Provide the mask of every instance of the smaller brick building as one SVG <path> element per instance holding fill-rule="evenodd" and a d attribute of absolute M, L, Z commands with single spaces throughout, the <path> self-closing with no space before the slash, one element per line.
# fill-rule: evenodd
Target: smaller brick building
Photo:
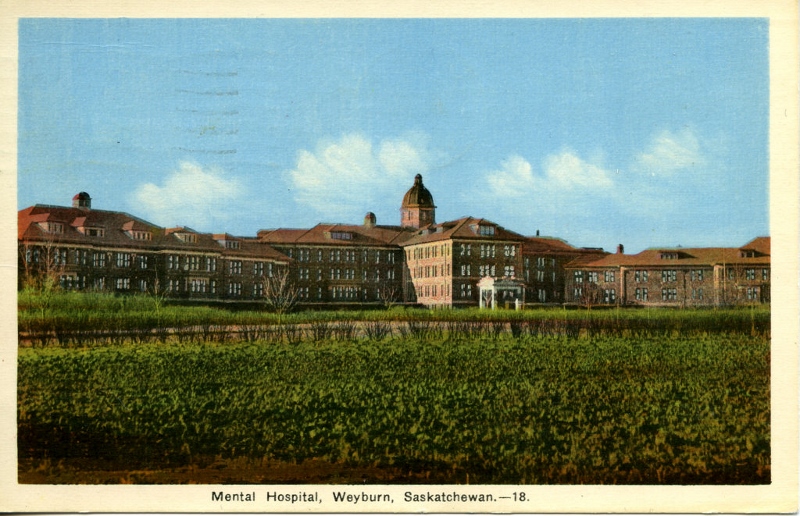
<path fill-rule="evenodd" d="M 567 282 L 565 286 L 566 302 L 574 304 L 609 304 L 655 306 L 718 306 L 770 303 L 770 237 L 759 237 L 739 248 L 652 248 L 633 255 L 624 254 L 621 245 L 617 253 L 597 259 L 588 256 L 576 259 L 565 265 Z"/>

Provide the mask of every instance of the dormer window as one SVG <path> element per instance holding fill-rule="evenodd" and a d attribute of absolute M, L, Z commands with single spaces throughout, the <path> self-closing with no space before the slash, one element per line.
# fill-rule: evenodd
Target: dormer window
<path fill-rule="evenodd" d="M 476 233 L 481 236 L 495 236 L 496 232 L 495 226 L 491 225 L 482 224 L 472 225 L 472 230 Z"/>
<path fill-rule="evenodd" d="M 130 237 L 135 240 L 139 240 L 148 241 L 152 240 L 152 233 L 148 231 L 128 231 Z"/>
<path fill-rule="evenodd" d="M 353 236 L 352 233 L 348 232 L 338 231 L 333 231 L 329 234 L 332 239 L 341 240 L 352 240 Z"/>
<path fill-rule="evenodd" d="M 64 224 L 59 222 L 45 222 L 40 224 L 40 226 L 45 232 L 53 234 L 64 234 Z"/>
<path fill-rule="evenodd" d="M 678 253 L 676 252 L 662 252 L 660 255 L 660 259 L 669 260 L 678 259 L 679 257 Z"/>
<path fill-rule="evenodd" d="M 82 229 L 85 236 L 94 237 L 104 237 L 104 229 L 102 228 L 90 227 L 86 227 Z"/>
<path fill-rule="evenodd" d="M 756 255 L 755 251 L 751 250 L 742 250 L 740 253 L 740 257 L 745 258 L 754 258 Z"/>
<path fill-rule="evenodd" d="M 233 240 L 226 240 L 225 239 L 224 244 L 227 249 L 239 249 L 241 244 L 237 241 Z"/>
<path fill-rule="evenodd" d="M 180 240 L 185 243 L 190 243 L 192 244 L 197 243 L 197 235 L 193 233 L 179 232 L 180 233 L 176 233 L 176 237 Z"/>

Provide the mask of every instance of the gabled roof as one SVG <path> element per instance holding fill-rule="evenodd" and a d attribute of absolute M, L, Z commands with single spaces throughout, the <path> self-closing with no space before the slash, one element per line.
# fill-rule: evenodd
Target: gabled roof
<path fill-rule="evenodd" d="M 490 241 L 512 241 L 523 242 L 527 239 L 522 235 L 506 229 L 491 221 L 472 217 L 465 217 L 460 219 L 427 226 L 413 231 L 410 237 L 401 245 L 415 245 L 432 242 L 443 241 L 454 239 L 461 240 Z M 494 235 L 482 234 L 480 230 L 481 226 L 494 228 Z"/>
<path fill-rule="evenodd" d="M 587 254 L 595 257 L 606 253 L 601 250 L 580 248 L 573 246 L 565 241 L 554 237 L 545 237 L 537 236 L 535 237 L 527 237 L 523 245 L 523 253 L 530 254 L 545 254 L 564 255 Z"/>
<path fill-rule="evenodd" d="M 583 257 L 569 262 L 566 267 L 571 268 L 585 267 L 589 268 L 627 267 L 651 267 L 662 268 L 692 266 L 708 266 L 732 264 L 747 266 L 770 265 L 769 255 L 756 253 L 756 256 L 743 256 L 742 250 L 750 249 L 752 242 L 740 248 L 711 247 L 707 248 L 651 248 L 634 255 L 620 254 L 609 254 L 599 259 L 589 260 Z M 769 237 L 761 237 L 755 240 L 760 249 L 769 251 Z"/>
<path fill-rule="evenodd" d="M 408 238 L 413 230 L 396 226 L 389 226 L 379 225 L 373 226 L 321 223 L 309 229 L 278 229 L 258 231 L 258 239 L 263 242 L 278 245 L 350 246 L 376 246 L 398 245 Z"/>
<path fill-rule="evenodd" d="M 264 243 L 255 240 L 237 239 L 241 241 L 239 249 L 228 249 L 220 245 L 211 233 L 198 233 L 188 228 L 176 228 L 166 229 L 124 212 L 85 209 L 44 205 L 37 205 L 18 211 L 18 240 L 32 242 L 46 242 L 55 245 L 82 245 L 87 246 L 150 250 L 174 250 L 184 252 L 196 251 L 228 256 L 257 257 L 288 263 L 290 259 Z M 47 233 L 39 226 L 41 222 L 64 222 L 63 233 Z M 133 231 L 148 231 L 152 234 L 150 240 L 139 240 L 132 238 L 128 232 Z M 80 228 L 103 228 L 103 236 L 89 236 L 81 231 Z M 177 233 L 195 233 L 196 241 L 186 242 L 177 237 Z"/>

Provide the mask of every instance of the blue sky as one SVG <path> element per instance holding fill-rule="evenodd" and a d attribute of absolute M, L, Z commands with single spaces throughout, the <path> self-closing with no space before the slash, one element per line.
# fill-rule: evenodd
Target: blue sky
<path fill-rule="evenodd" d="M 399 203 L 418 172 L 435 197 L 438 222 L 468 215 L 487 218 L 520 233 L 558 236 L 575 245 L 613 249 L 622 242 L 630 253 L 652 246 L 739 246 L 756 236 L 768 234 L 768 25 L 766 19 L 258 20 L 24 19 L 19 24 L 18 207 L 41 203 L 64 205 L 80 190 L 91 193 L 94 208 L 126 211 L 164 226 L 187 225 L 199 230 L 254 236 L 259 228 L 308 227 L 318 222 L 360 223 L 368 210 L 376 213 L 379 224 L 399 224 Z"/>

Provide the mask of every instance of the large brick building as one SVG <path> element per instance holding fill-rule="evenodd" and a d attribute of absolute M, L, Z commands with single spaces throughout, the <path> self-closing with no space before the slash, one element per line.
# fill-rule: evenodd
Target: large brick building
<path fill-rule="evenodd" d="M 37 205 L 18 211 L 19 287 L 47 276 L 66 289 L 147 292 L 157 289 L 172 297 L 201 300 L 241 301 L 262 299 L 271 277 L 286 276 L 303 305 L 416 303 L 431 307 L 478 306 L 489 277 L 511 288 L 484 298 L 484 304 L 562 304 L 605 304 L 710 305 L 769 302 L 769 237 L 762 237 L 741 248 L 647 250 L 636 255 L 608 254 L 601 249 L 578 248 L 556 238 L 520 235 L 486 219 L 467 217 L 437 224 L 433 197 L 418 174 L 400 205 L 400 225 L 379 225 L 373 213 L 367 213 L 362 225 L 320 224 L 308 229 L 272 229 L 258 231 L 256 238 L 197 232 L 187 227 L 163 228 L 127 213 L 91 209 L 91 197 L 83 191 L 74 197 L 72 207 Z"/>

